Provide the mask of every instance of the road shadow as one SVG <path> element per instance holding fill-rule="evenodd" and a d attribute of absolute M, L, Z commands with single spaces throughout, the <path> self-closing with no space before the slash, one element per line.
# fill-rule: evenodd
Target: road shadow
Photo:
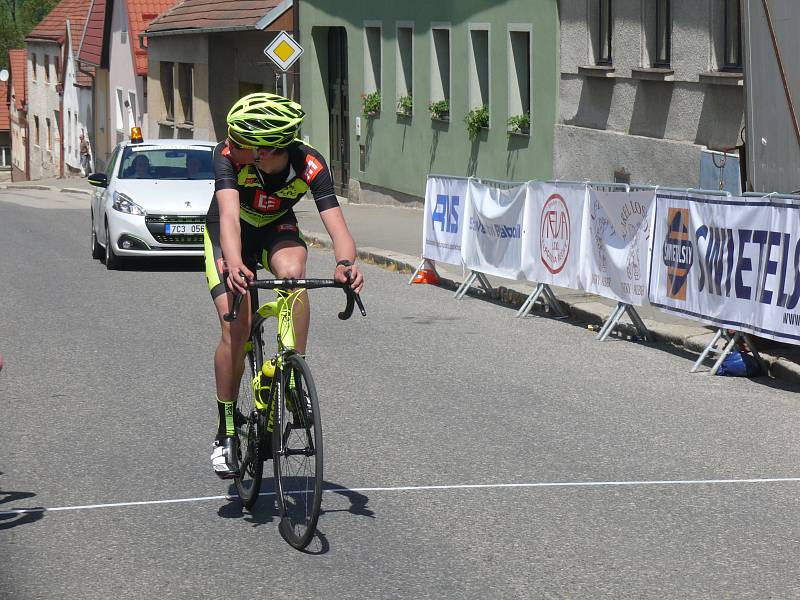
<path fill-rule="evenodd" d="M 302 552 L 315 555 L 328 553 L 331 545 L 324 533 L 320 528 L 325 516 L 332 513 L 346 512 L 356 516 L 375 518 L 375 513 L 369 506 L 369 498 L 364 494 L 329 481 L 323 481 L 323 498 L 320 518 L 314 538 Z M 218 515 L 223 518 L 230 519 L 241 519 L 255 527 L 268 523 L 279 521 L 279 512 L 273 479 L 265 477 L 262 482 L 259 497 L 252 509 L 246 509 L 238 498 L 234 484 L 230 485 L 228 493 L 227 503 L 218 509 Z M 349 501 L 347 508 L 325 508 L 326 497 L 333 493 L 340 495 Z"/>
<path fill-rule="evenodd" d="M 10 529 L 15 527 L 32 523 L 42 519 L 44 515 L 44 508 L 40 506 L 36 507 L 28 507 L 24 508 L 16 507 L 12 509 L 5 510 L 2 505 L 5 504 L 35 497 L 37 495 L 31 492 L 7 491 L 0 489 L 0 530 Z M 13 510 L 28 510 L 33 512 L 9 512 Z"/>

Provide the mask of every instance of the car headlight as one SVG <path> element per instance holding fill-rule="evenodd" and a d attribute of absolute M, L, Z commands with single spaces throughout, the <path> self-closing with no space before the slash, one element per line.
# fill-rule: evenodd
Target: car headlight
<path fill-rule="evenodd" d="M 125 194 L 115 191 L 113 194 L 113 199 L 112 208 L 120 212 L 140 216 L 146 216 L 146 210 L 137 204 Z"/>

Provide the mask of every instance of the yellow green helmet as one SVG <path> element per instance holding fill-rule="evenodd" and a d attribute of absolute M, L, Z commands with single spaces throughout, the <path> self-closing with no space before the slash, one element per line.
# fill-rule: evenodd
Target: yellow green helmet
<path fill-rule="evenodd" d="M 295 141 L 305 114 L 300 104 L 281 96 L 269 93 L 259 92 L 246 95 L 235 103 L 227 115 L 228 137 L 237 144 L 242 146 L 284 148 Z"/>

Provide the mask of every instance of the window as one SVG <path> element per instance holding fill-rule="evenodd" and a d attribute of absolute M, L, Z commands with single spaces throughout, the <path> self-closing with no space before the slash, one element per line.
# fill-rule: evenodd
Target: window
<path fill-rule="evenodd" d="M 132 91 L 128 91 L 128 100 L 125 106 L 126 106 L 128 126 L 128 132 L 133 127 L 137 126 L 137 102 L 136 93 Z"/>
<path fill-rule="evenodd" d="M 671 64 L 671 0 L 656 0 L 656 15 L 655 30 L 656 34 L 655 45 L 655 53 L 653 63 L 653 67 L 665 68 L 669 68 Z"/>
<path fill-rule="evenodd" d="M 49 83 L 50 81 L 50 71 L 49 73 L 50 65 L 50 59 L 49 55 L 45 54 L 44 59 L 44 79 L 45 83 Z"/>
<path fill-rule="evenodd" d="M 126 109 L 124 105 L 123 91 L 121 88 L 117 88 L 116 91 L 117 102 L 116 103 L 116 127 L 117 131 L 123 132 L 125 127 L 125 121 Z"/>
<path fill-rule="evenodd" d="M 46 148 L 49 152 L 51 149 L 51 122 L 49 118 L 46 118 Z"/>
<path fill-rule="evenodd" d="M 722 71 L 742 71 L 741 38 L 740 0 L 725 0 L 724 13 L 724 57 Z"/>
<path fill-rule="evenodd" d="M 160 62 L 160 79 L 164 105 L 164 118 L 170 121 L 174 121 L 174 95 L 173 62 Z"/>
<path fill-rule="evenodd" d="M 612 65 L 612 0 L 597 0 L 598 4 L 597 34 L 596 65 Z"/>
<path fill-rule="evenodd" d="M 68 153 L 72 153 L 72 138 L 71 131 L 72 117 L 71 112 L 72 111 L 68 110 L 66 126 L 67 148 Z"/>
<path fill-rule="evenodd" d="M 410 114 L 410 106 L 408 106 L 413 96 L 413 30 L 412 26 L 398 24 L 397 31 L 397 58 L 396 62 L 397 66 L 396 88 L 398 107 L 398 112 L 402 112 L 406 114 Z M 406 99 L 404 103 L 400 99 Z"/>
<path fill-rule="evenodd" d="M 508 68 L 509 78 L 509 118 L 528 116 L 528 127 L 530 123 L 531 101 L 531 27 L 526 25 L 514 26 L 509 25 L 509 64 Z M 525 129 L 525 123 L 524 118 L 520 124 L 520 128 Z"/>
<path fill-rule="evenodd" d="M 34 116 L 34 134 L 33 141 L 36 146 L 41 146 L 40 139 L 40 125 L 38 116 Z"/>
<path fill-rule="evenodd" d="M 364 93 L 370 93 L 381 90 L 381 27 L 372 25 L 365 24 L 364 55 Z"/>
<path fill-rule="evenodd" d="M 440 26 L 442 27 L 432 26 L 431 31 L 432 35 L 431 76 L 431 103 L 443 101 L 447 102 L 449 111 L 450 93 L 450 31 L 449 27 Z"/>
<path fill-rule="evenodd" d="M 75 155 L 78 156 L 79 154 L 79 147 L 78 126 L 77 113 L 73 113 L 73 135 L 76 136 Z"/>
<path fill-rule="evenodd" d="M 36 82 L 37 78 L 37 60 L 36 55 L 35 53 L 31 55 L 32 57 L 31 65 L 32 81 Z"/>
<path fill-rule="evenodd" d="M 489 106 L 489 36 L 488 25 L 469 25 L 468 78 L 468 89 L 469 109 Z"/>
<path fill-rule="evenodd" d="M 179 63 L 178 68 L 178 90 L 183 116 L 183 122 L 191 124 L 193 121 L 192 104 L 193 88 L 193 65 L 190 63 Z"/>

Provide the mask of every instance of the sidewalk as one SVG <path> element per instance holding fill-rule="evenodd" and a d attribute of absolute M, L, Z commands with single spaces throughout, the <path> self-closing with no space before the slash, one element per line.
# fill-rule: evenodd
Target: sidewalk
<path fill-rule="evenodd" d="M 409 273 L 413 272 L 419 265 L 422 245 L 422 209 L 391 206 L 350 204 L 340 197 L 349 228 L 357 242 L 361 259 Z M 693 353 L 693 361 L 712 339 L 715 330 L 697 322 L 683 319 L 656 310 L 651 307 L 644 307 L 638 311 L 650 333 L 654 343 L 668 344 Z M 569 318 L 596 330 L 610 317 L 616 305 L 614 301 L 576 290 L 553 287 L 553 291 Z M 757 342 L 759 352 L 769 367 L 772 378 L 793 385 L 800 385 L 800 346 L 792 346 L 759 338 Z M 532 285 L 489 277 L 494 290 L 489 298 L 482 290 L 471 290 L 469 295 L 518 308 L 534 289 Z M 330 239 L 324 230 L 313 200 L 305 198 L 294 208 L 305 237 L 320 246 L 330 247 Z M 0 188 L 34 188 L 89 195 L 94 189 L 85 178 L 67 178 L 3 184 Z M 444 287 L 455 290 L 465 278 L 465 273 L 451 265 L 436 265 Z M 637 332 L 625 315 L 611 336 L 637 340 Z M 547 314 L 546 308 L 537 303 L 533 314 Z M 713 363 L 710 357 L 701 371 L 708 371 Z"/>
<path fill-rule="evenodd" d="M 419 266 L 422 244 L 422 209 L 376 205 L 342 204 L 349 228 L 357 242 L 360 259 L 391 267 L 410 274 Z M 655 343 L 667 344 L 681 348 L 693 354 L 692 361 L 696 359 L 713 337 L 715 329 L 698 323 L 658 311 L 650 306 L 638 310 Z M 575 290 L 553 287 L 553 291 L 571 320 L 581 322 L 596 330 L 610 317 L 616 305 L 614 301 Z M 800 346 L 792 346 L 757 338 L 757 348 L 775 379 L 794 385 L 800 385 Z M 489 298 L 480 290 L 471 291 L 470 295 L 518 308 L 534 289 L 532 285 L 493 278 L 488 278 L 495 289 Z M 303 234 L 319 245 L 330 247 L 330 238 L 324 231 L 313 201 L 304 198 L 295 209 Z M 437 265 L 437 270 L 442 280 L 441 286 L 454 290 L 463 282 L 465 275 L 459 268 L 448 265 Z M 625 315 L 611 336 L 636 340 L 637 332 Z M 714 362 L 710 357 L 699 372 L 705 375 Z M 532 314 L 547 314 L 538 303 Z"/>

